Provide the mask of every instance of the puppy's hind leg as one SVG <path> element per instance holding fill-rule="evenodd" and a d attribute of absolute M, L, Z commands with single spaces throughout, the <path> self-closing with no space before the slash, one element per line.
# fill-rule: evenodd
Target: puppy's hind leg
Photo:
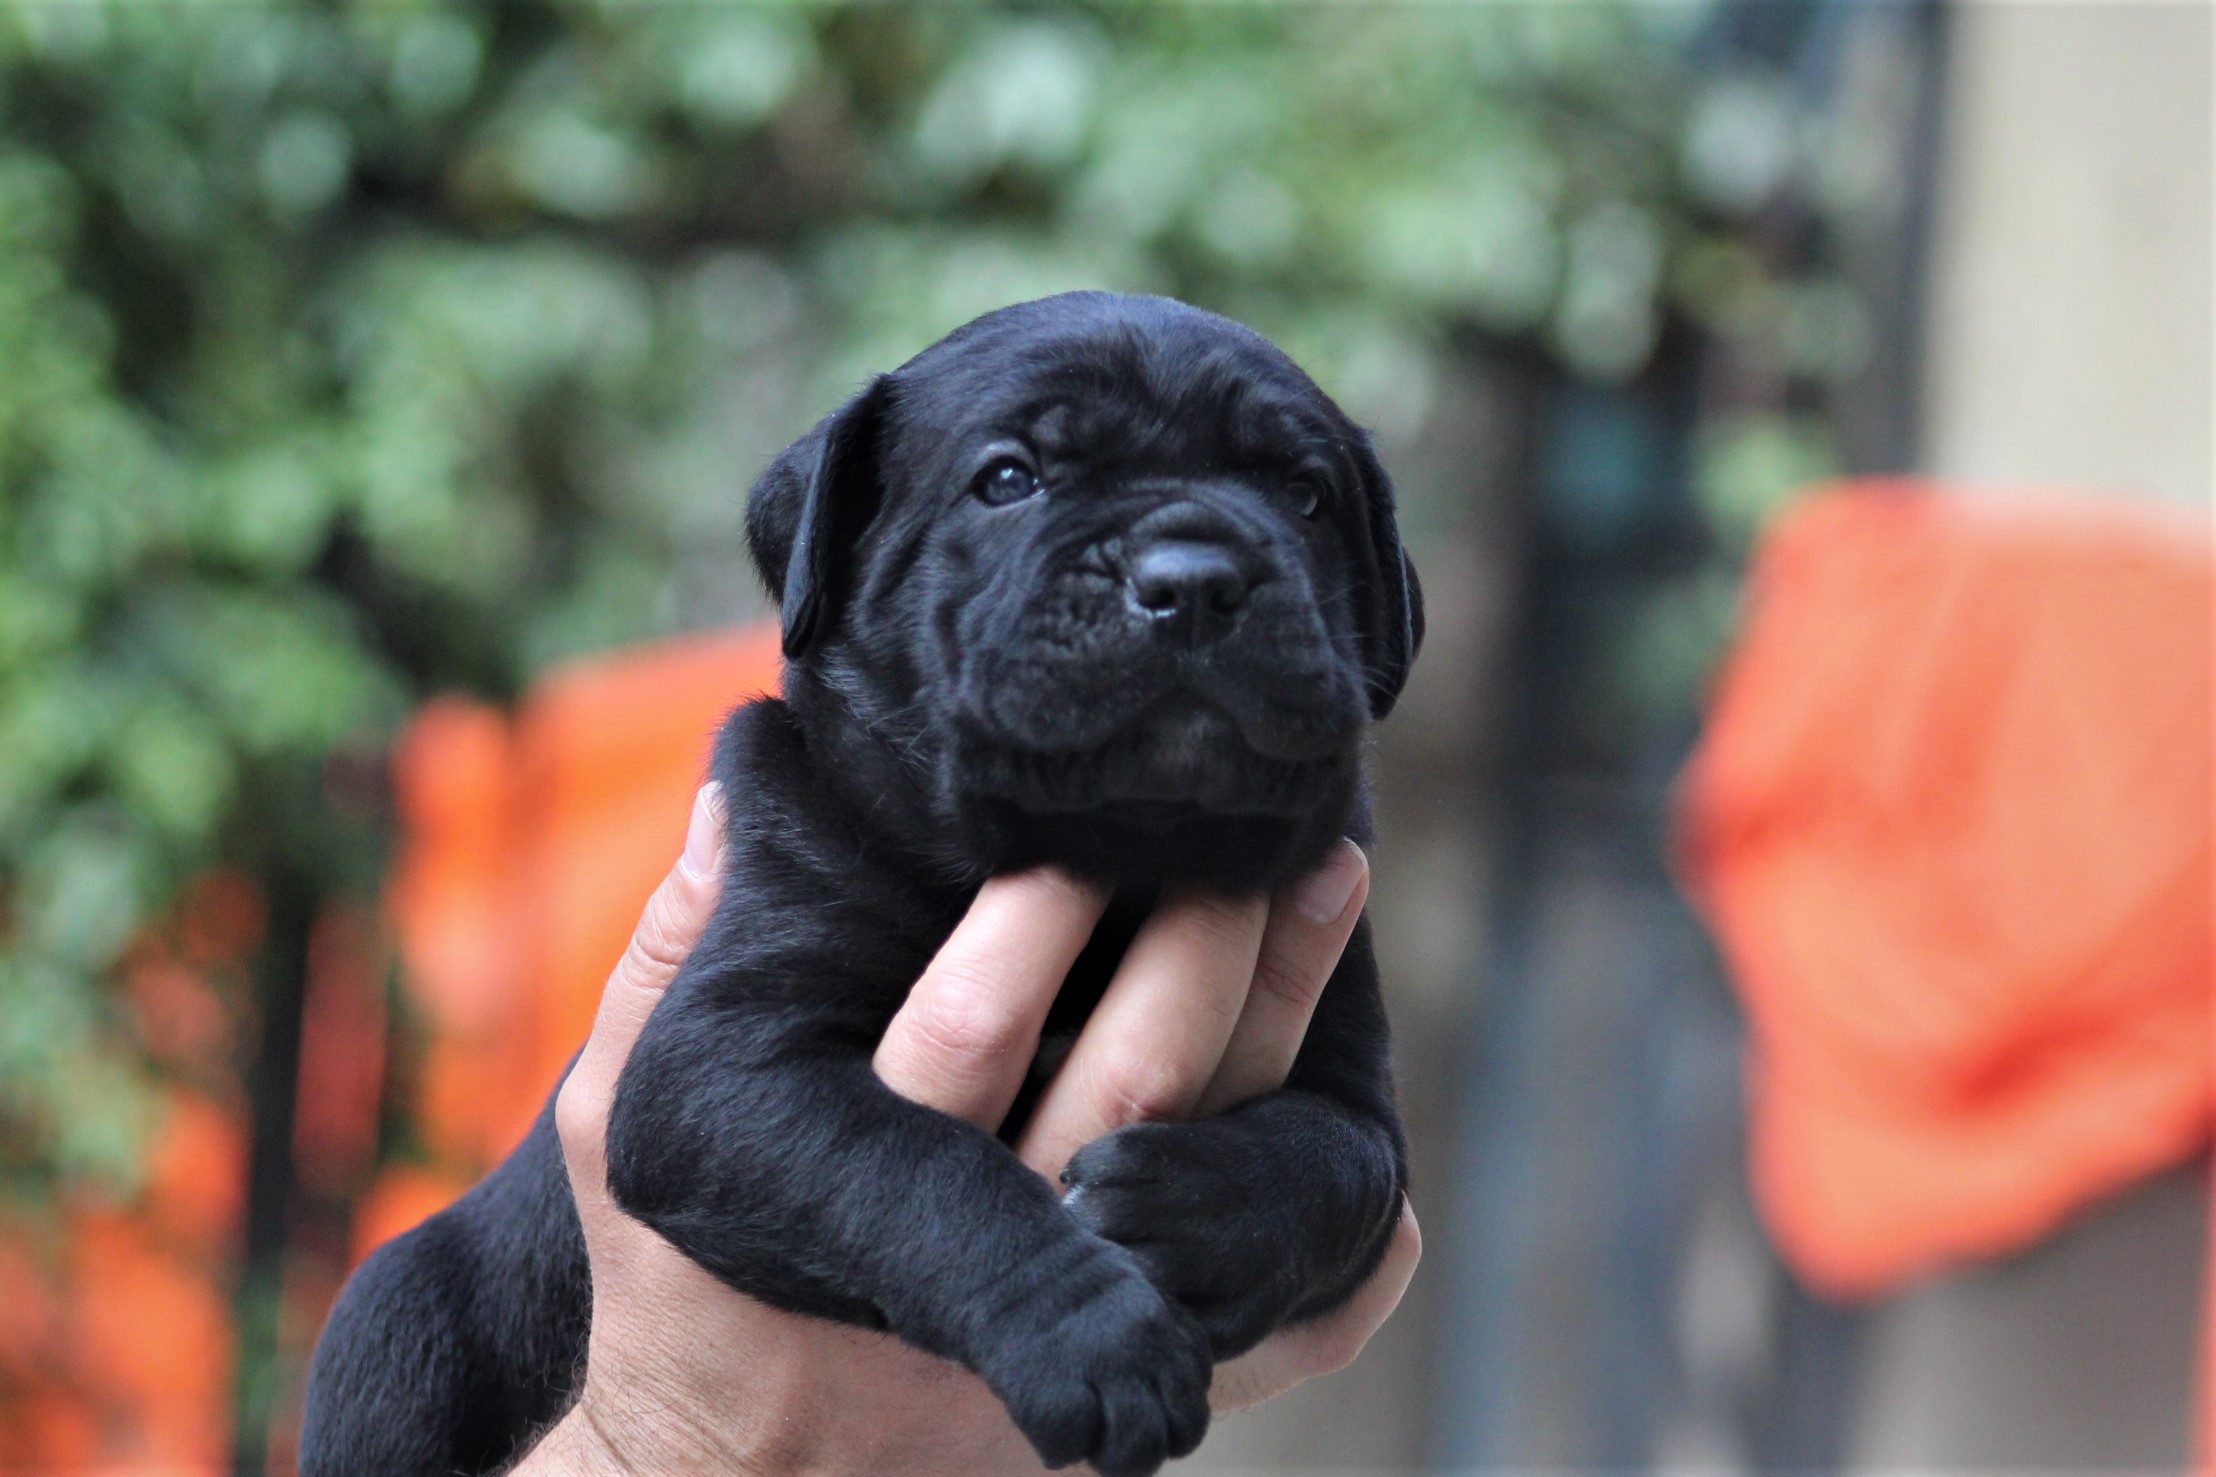
<path fill-rule="evenodd" d="M 457 1243 L 457 1227 L 442 1215 L 380 1249 L 349 1279 L 316 1348 L 303 1422 L 300 1467 L 301 1477 L 352 1477 L 373 1472 L 402 1477 L 442 1477 L 453 1472 L 478 1470 L 465 1449 L 484 1444 L 472 1411 L 483 1404 L 473 1366 L 466 1282 L 475 1259 Z"/>
<path fill-rule="evenodd" d="M 450 1477 L 503 1470 L 573 1400 L 589 1334 L 590 1270 L 549 1109 L 506 1162 L 458 1203 L 378 1250 L 351 1276 L 321 1336 L 311 1367 L 301 1440 L 301 1477 Z"/>

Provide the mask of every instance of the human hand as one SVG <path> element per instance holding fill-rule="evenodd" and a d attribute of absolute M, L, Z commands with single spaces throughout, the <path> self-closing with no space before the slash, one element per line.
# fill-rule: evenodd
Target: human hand
<path fill-rule="evenodd" d="M 592 1035 L 557 1099 L 556 1117 L 592 1265 L 594 1300 L 587 1375 L 577 1404 L 513 1470 L 529 1477 L 675 1471 L 1037 1473 L 1040 1463 L 997 1400 L 974 1374 L 882 1334 L 781 1311 L 733 1291 L 614 1204 L 607 1191 L 604 1134 L 617 1080 L 640 1028 L 707 924 L 718 888 L 721 830 L 712 786 L 696 798 L 683 857 L 649 901 L 631 945 L 609 980 Z M 1193 892 L 1168 898 L 1144 927 L 1019 1142 L 1017 1153 L 1051 1182 L 1077 1147 L 1130 1122 L 1216 1113 L 1281 1084 L 1367 893 L 1367 863 L 1349 842 L 1312 877 L 1269 902 Z M 995 1131 L 1026 1076 L 1046 1011 L 1107 901 L 1102 891 L 1045 870 L 990 880 L 895 1016 L 874 1059 L 879 1076 L 898 1093 Z M 1280 1332 L 1215 1372 L 1210 1403 L 1218 1413 L 1248 1407 L 1350 1362 L 1397 1304 L 1421 1252 L 1416 1222 L 1406 1209 L 1382 1266 L 1348 1304 L 1322 1319 Z"/>

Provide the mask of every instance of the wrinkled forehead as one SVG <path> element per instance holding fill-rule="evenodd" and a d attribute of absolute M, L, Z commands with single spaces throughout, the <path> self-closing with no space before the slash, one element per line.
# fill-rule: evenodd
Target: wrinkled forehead
<path fill-rule="evenodd" d="M 1337 459 L 1352 431 L 1329 398 L 1269 342 L 1224 320 L 1194 314 L 1161 322 L 1088 316 L 1060 320 L 981 323 L 921 354 L 898 373 L 901 437 L 928 459 L 993 440 L 1016 440 L 1046 458 L 1110 467 L 1232 471 Z"/>

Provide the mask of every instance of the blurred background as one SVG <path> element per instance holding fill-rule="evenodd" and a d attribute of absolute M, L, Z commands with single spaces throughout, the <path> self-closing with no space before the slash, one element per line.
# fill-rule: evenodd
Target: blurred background
<path fill-rule="evenodd" d="M 1750 1179 L 1747 1008 L 1769 976 L 1721 902 L 1696 921 L 1685 878 L 1730 896 L 1716 846 L 1690 852 L 1674 797 L 1768 529 L 1811 527 L 1828 478 L 1923 473 L 1922 499 L 1992 509 L 2067 487 L 2076 529 L 2130 525 L 2201 571 L 2202 603 L 2152 645 L 2206 694 L 2205 561 L 2211 474 L 2211 12 L 2201 5 L 1752 0 L 1371 5 L 480 5 L 404 0 L 166 6 L 0 2 L 0 1471 L 290 1471 L 306 1354 L 352 1262 L 498 1161 L 581 1036 L 597 984 L 676 843 L 713 714 L 775 676 L 739 515 L 752 476 L 857 383 L 986 308 L 1075 286 L 1167 293 L 1239 317 L 1277 340 L 1382 441 L 1430 603 L 1430 643 L 1381 747 L 1375 903 L 1428 1255 L 1404 1308 L 1354 1369 L 1218 1429 L 1191 1470 L 1874 1470 L 2014 1466 L 2177 1469 L 2187 1458 L 2206 1225 L 2206 928 L 2156 972 L 2189 993 L 2173 1110 L 2156 1142 L 2031 1228 L 1847 1276 Z M 2192 819 L 2182 854 L 2207 869 L 2206 711 L 2152 808 Z M 2058 571 L 2108 535 L 2061 538 Z"/>

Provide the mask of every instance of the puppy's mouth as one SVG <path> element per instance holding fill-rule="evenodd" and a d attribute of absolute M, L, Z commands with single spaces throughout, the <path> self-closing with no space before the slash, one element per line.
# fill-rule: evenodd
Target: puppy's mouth
<path fill-rule="evenodd" d="M 1230 712 L 1198 695 L 1179 689 L 1149 705 L 1097 747 L 1074 752 L 1045 752 L 986 741 L 973 741 L 968 769 L 972 785 L 981 793 L 1009 801 L 1034 814 L 1110 813 L 1120 821 L 1164 829 L 1214 815 L 1300 816 L 1312 808 L 1320 791 L 1337 779 L 1349 758 L 1334 752 L 1299 758 L 1272 757 L 1253 748 Z"/>

